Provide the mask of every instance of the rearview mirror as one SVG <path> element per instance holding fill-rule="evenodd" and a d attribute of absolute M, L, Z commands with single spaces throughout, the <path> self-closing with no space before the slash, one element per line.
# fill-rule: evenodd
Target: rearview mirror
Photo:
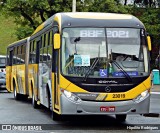
<path fill-rule="evenodd" d="M 54 35 L 54 49 L 60 49 L 60 34 L 56 33 Z"/>
<path fill-rule="evenodd" d="M 148 46 L 149 51 L 151 51 L 152 47 L 151 49 L 151 40 L 150 36 L 147 36 L 147 40 Z"/>

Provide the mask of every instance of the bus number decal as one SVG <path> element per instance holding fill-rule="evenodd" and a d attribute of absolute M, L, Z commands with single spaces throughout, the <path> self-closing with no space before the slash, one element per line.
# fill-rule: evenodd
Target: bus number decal
<path fill-rule="evenodd" d="M 113 93 L 112 98 L 125 98 L 125 94 L 114 94 Z"/>

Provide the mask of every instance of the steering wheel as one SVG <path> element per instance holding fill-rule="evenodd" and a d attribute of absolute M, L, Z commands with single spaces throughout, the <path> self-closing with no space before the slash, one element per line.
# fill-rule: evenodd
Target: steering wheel
<path fill-rule="evenodd" d="M 128 55 L 127 54 L 123 60 L 124 61 L 126 61 L 129 56 L 131 60 L 131 57 Z"/>

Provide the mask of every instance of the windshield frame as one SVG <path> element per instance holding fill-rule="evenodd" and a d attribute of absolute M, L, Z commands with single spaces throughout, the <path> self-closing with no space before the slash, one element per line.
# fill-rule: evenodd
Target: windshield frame
<path fill-rule="evenodd" d="M 139 43 L 140 47 L 141 47 L 145 46 L 147 50 L 146 49 L 147 58 L 146 58 L 148 65 L 147 64 L 148 74 L 146 75 L 149 75 L 150 66 L 149 63 L 149 56 L 150 58 L 148 48 L 147 42 L 146 38 L 147 40 L 147 35 L 145 29 L 143 28 L 127 27 L 84 27 L 86 26 L 82 27 L 80 26 L 78 27 L 64 27 L 62 28 L 61 37 L 61 41 L 60 56 L 60 63 L 61 61 L 60 66 L 60 73 L 64 76 L 73 77 L 74 79 L 74 77 L 81 78 L 85 78 L 85 76 L 80 76 L 76 75 L 78 76 L 73 75 L 71 76 L 68 74 L 68 75 L 63 73 L 62 68 L 62 57 L 63 59 L 62 54 L 62 49 L 63 45 L 62 47 L 63 43 L 62 40 L 62 36 L 64 29 L 69 28 L 103 28 L 105 31 L 105 36 L 106 52 L 107 52 L 106 57 L 108 59 L 110 55 L 109 56 L 108 45 L 107 32 L 106 32 L 108 28 L 122 28 L 135 29 L 139 29 L 141 33 L 141 30 L 145 31 L 144 32 L 144 40 L 143 40 L 140 32 L 140 45 Z M 89 78 L 102 78 L 100 77 L 95 77 L 89 76 Z M 145 75 L 137 75 L 139 76 L 135 76 L 138 77 L 147 76 Z M 143 54 L 143 64 L 144 62 L 144 51 L 142 52 Z M 114 77 L 106 77 L 109 78 L 116 78 Z M 118 77 L 121 78 L 126 78 L 124 77 Z M 139 50 L 140 52 L 140 49 Z"/>

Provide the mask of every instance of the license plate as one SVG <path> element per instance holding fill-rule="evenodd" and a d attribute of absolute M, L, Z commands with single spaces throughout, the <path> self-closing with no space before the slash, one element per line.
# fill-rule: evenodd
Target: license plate
<path fill-rule="evenodd" d="M 115 106 L 101 106 L 100 109 L 101 112 L 115 112 Z"/>

